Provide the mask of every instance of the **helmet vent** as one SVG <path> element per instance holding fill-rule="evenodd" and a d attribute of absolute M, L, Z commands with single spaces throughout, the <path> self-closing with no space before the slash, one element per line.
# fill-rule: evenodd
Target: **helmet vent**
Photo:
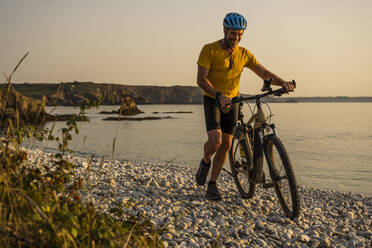
<path fill-rule="evenodd" d="M 223 22 L 223 26 L 230 29 L 243 30 L 245 30 L 247 25 L 247 23 L 244 17 L 244 16 L 241 15 L 237 13 L 228 13 L 225 17 Z"/>

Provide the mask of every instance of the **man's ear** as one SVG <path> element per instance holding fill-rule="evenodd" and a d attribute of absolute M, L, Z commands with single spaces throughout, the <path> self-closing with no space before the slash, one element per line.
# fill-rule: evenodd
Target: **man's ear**
<path fill-rule="evenodd" d="M 223 27 L 224 34 L 226 35 L 227 34 L 227 30 L 229 30 L 225 27 Z"/>

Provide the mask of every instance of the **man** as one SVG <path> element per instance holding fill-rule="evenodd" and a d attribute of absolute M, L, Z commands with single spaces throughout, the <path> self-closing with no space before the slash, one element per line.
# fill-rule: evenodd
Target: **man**
<path fill-rule="evenodd" d="M 283 87 L 288 91 L 294 89 L 294 85 L 289 82 L 284 81 L 258 63 L 253 54 L 245 48 L 238 46 L 247 25 L 246 19 L 241 15 L 237 13 L 228 13 L 223 20 L 223 24 L 224 38 L 204 46 L 199 56 L 198 63 L 197 83 L 203 91 L 203 98 L 206 127 L 208 136 L 208 140 L 204 145 L 204 156 L 200 163 L 196 176 L 196 181 L 198 185 L 204 185 L 212 162 L 211 158 L 214 153 L 213 165 L 211 175 L 206 194 L 206 198 L 210 200 L 220 200 L 222 197 L 217 188 L 216 182 L 224 164 L 231 145 L 235 127 L 237 121 L 238 107 L 231 105 L 231 98 L 239 95 L 240 79 L 243 68 L 246 67 L 250 69 L 263 79 L 273 79 L 272 84 Z"/>

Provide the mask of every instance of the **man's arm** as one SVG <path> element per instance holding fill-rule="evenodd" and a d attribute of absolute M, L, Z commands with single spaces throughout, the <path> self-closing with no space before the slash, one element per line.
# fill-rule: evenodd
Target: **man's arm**
<path fill-rule="evenodd" d="M 256 64 L 250 69 L 254 72 L 261 78 L 264 80 L 266 80 L 273 79 L 272 84 L 275 85 L 283 87 L 288 91 L 293 91 L 295 87 L 291 82 L 287 82 L 282 79 L 268 70 L 263 66 L 260 64 Z"/>
<path fill-rule="evenodd" d="M 207 78 L 210 70 L 198 65 L 197 82 L 198 86 L 203 90 L 209 94 L 213 96 L 216 96 L 217 91 L 216 89 Z M 231 99 L 221 94 L 221 95 L 218 100 L 220 101 L 220 105 L 224 107 L 226 104 L 230 104 L 231 103 Z"/>
<path fill-rule="evenodd" d="M 217 91 L 210 82 L 207 78 L 209 74 L 209 69 L 207 69 L 203 67 L 198 65 L 197 82 L 198 86 L 203 90 L 209 94 L 213 96 L 215 96 L 217 92 Z"/>

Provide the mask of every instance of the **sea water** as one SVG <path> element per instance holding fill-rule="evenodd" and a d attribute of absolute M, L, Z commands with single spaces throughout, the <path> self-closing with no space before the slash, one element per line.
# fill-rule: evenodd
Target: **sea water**
<path fill-rule="evenodd" d="M 265 105 L 264 109 L 268 116 L 271 108 L 272 117 L 271 121 L 276 124 L 278 133 L 288 152 L 298 181 L 300 183 L 333 190 L 357 192 L 372 195 L 372 103 L 272 103 L 268 109 Z M 93 109 L 86 111 L 91 122 L 79 122 L 79 135 L 74 135 L 69 147 L 79 154 L 102 156 L 108 158 L 171 163 L 196 169 L 203 154 L 203 145 L 207 138 L 204 121 L 204 114 L 202 105 L 138 105 L 139 109 L 146 113 L 134 117 L 154 116 L 161 117 L 171 116 L 170 119 L 139 121 L 103 121 L 109 116 L 116 116 L 98 114 L 99 111 L 106 111 L 117 110 L 120 106 L 101 106 L 99 110 Z M 25 143 L 28 148 L 39 147 L 45 150 L 56 150 L 57 145 L 52 141 L 42 143 L 32 140 Z M 80 112 L 78 108 L 67 107 L 47 107 L 47 111 L 53 114 L 68 114 Z M 65 126 L 65 122 L 57 122 L 54 129 L 56 133 Z M 153 112 L 175 112 L 177 111 L 192 111 L 192 113 L 178 114 L 173 113 L 153 114 Z M 250 115 L 250 109 L 245 104 L 244 111 L 246 120 Z M 54 123 L 50 123 L 45 126 L 50 129 Z M 229 169 L 228 160 L 224 166 Z"/>

